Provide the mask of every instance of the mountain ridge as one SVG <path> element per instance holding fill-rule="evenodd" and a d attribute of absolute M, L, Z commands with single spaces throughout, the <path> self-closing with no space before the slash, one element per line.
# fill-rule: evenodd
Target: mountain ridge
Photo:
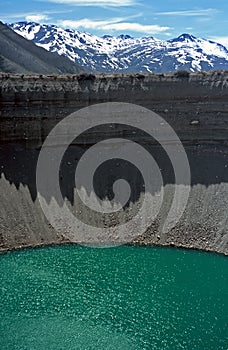
<path fill-rule="evenodd" d="M 214 70 L 223 70 L 228 69 L 228 49 L 222 45 L 206 39 L 196 37 L 190 34 L 185 33 L 175 38 L 168 40 L 160 40 L 150 36 L 139 38 L 134 38 L 126 34 L 122 34 L 117 37 L 106 35 L 102 37 L 71 29 L 63 29 L 55 25 L 42 24 L 31 22 L 18 22 L 16 23 L 8 24 L 15 32 L 32 41 L 38 46 L 42 47 L 51 52 L 64 56 L 86 68 L 94 72 L 109 73 L 141 73 L 152 72 L 157 73 L 168 72 L 172 72 L 183 69 L 191 71 Z"/>

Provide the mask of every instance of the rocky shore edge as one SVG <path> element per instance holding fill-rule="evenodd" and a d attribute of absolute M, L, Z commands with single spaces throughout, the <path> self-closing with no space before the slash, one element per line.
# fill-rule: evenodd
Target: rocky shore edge
<path fill-rule="evenodd" d="M 202 248 L 195 247 L 192 245 L 188 247 L 183 245 L 179 245 L 172 242 L 169 244 L 160 244 L 137 242 L 133 243 L 132 241 L 132 243 L 124 244 L 124 246 L 128 246 L 130 247 L 134 246 L 138 247 L 159 248 L 168 248 L 185 250 L 190 251 L 196 251 L 205 253 L 216 254 L 216 255 L 228 257 L 228 253 L 215 250 L 214 249 Z M 66 246 L 73 246 L 78 247 L 80 246 L 89 247 L 89 245 L 84 245 L 79 243 L 75 243 L 67 241 L 64 241 L 60 243 L 58 242 L 40 243 L 32 245 L 27 245 L 11 247 L 3 248 L 0 247 L 0 255 L 9 253 L 19 251 L 34 249 L 39 249 L 51 247 Z M 118 247 L 121 245 L 113 245 L 113 249 L 114 247 Z M 101 245 L 97 249 L 102 249 Z M 109 248 L 103 247 L 103 249 L 107 249 Z M 92 247 L 90 248 L 95 248 L 96 249 L 96 247 Z"/>

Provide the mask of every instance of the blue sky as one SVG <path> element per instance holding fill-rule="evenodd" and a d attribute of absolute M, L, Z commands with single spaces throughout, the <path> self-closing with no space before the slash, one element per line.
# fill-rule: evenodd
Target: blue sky
<path fill-rule="evenodd" d="M 183 33 L 189 33 L 197 36 L 216 40 L 224 44 L 228 47 L 228 0 L 222 0 L 213 1 L 209 0 L 105 0 L 24 0 L 20 1 L 16 0 L 1 0 L 0 7 L 0 18 L 3 22 L 32 21 L 55 24 L 65 28 L 71 28 L 99 35 L 109 34 L 110 35 L 129 34 L 136 37 L 145 36 L 152 36 L 162 39 L 169 39 L 177 36 Z"/>

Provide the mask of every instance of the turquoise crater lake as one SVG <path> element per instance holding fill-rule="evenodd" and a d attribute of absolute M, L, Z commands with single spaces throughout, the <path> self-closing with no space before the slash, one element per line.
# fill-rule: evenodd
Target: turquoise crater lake
<path fill-rule="evenodd" d="M 0 255 L 0 265 L 1 269 L 0 282 L 0 349 L 37 350 L 63 349 L 70 350 L 91 350 L 164 349 L 184 349 L 215 350 L 228 348 L 228 261 L 226 257 L 208 253 L 164 248 L 122 246 L 108 249 L 95 249 L 77 246 L 59 246 L 39 249 L 18 251 Z"/>

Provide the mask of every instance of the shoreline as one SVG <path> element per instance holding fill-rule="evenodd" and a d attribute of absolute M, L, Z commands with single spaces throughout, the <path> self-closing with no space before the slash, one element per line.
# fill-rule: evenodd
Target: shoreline
<path fill-rule="evenodd" d="M 213 254 L 221 256 L 228 257 L 228 253 L 216 251 L 217 250 L 208 249 L 193 247 L 186 247 L 182 245 L 170 244 L 140 243 L 142 244 L 134 243 L 126 243 L 122 245 L 118 244 L 116 246 L 114 245 L 110 247 L 106 247 L 98 246 L 100 247 L 92 246 L 91 247 L 87 244 L 83 244 L 71 242 L 66 242 L 59 243 L 57 242 L 45 243 L 41 243 L 34 245 L 27 245 L 15 247 L 5 248 L 0 248 L 0 256 L 7 253 L 16 252 L 27 250 L 33 250 L 51 247 L 69 246 L 82 247 L 87 247 L 93 249 L 109 249 L 116 248 L 122 246 L 131 247 L 154 248 L 168 248 L 182 250 L 199 252 Z"/>

